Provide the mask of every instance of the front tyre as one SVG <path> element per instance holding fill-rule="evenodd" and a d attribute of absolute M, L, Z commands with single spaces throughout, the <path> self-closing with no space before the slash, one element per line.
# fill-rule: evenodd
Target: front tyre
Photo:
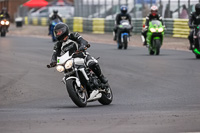
<path fill-rule="evenodd" d="M 1 37 L 5 37 L 6 36 L 6 32 L 4 31 L 1 32 Z"/>
<path fill-rule="evenodd" d="M 79 107 L 85 107 L 87 104 L 87 99 L 86 92 L 82 91 L 80 91 L 80 88 L 79 90 L 75 80 L 71 79 L 72 80 L 67 80 L 66 83 L 66 87 L 69 95 L 72 101 Z"/>
<path fill-rule="evenodd" d="M 158 55 L 160 54 L 160 52 L 161 40 L 160 39 L 156 39 L 154 43 L 156 44 L 154 44 L 155 46 L 155 51 L 156 49 L 155 54 Z"/>
<path fill-rule="evenodd" d="M 106 87 L 105 92 L 102 92 L 102 96 L 98 101 L 103 105 L 108 105 L 112 102 L 113 98 L 113 96 L 111 88 L 109 84 L 107 82 L 107 89 Z"/>
<path fill-rule="evenodd" d="M 127 35 L 124 35 L 123 37 L 124 49 L 127 49 L 128 43 L 128 39 Z"/>

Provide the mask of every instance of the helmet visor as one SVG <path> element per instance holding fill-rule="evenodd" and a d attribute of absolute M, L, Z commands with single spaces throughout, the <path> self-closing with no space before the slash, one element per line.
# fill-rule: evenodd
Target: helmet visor
<path fill-rule="evenodd" d="M 58 36 L 62 35 L 66 30 L 66 27 L 61 27 L 63 28 L 55 29 L 55 35 Z"/>
<path fill-rule="evenodd" d="M 196 10 L 197 14 L 200 14 L 200 8 L 197 8 Z"/>
<path fill-rule="evenodd" d="M 157 11 L 151 11 L 151 13 L 154 17 L 155 16 L 157 15 Z"/>

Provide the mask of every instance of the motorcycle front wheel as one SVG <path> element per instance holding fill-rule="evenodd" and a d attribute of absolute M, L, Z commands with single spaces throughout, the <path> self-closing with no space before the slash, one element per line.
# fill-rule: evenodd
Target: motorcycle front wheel
<path fill-rule="evenodd" d="M 81 91 L 78 87 L 75 80 L 71 79 L 72 80 L 67 80 L 66 83 L 66 87 L 69 95 L 72 101 L 79 107 L 85 107 L 87 104 L 87 96 L 85 91 Z"/>
<path fill-rule="evenodd" d="M 6 31 L 2 31 L 1 33 L 1 37 L 5 37 L 6 35 Z"/>
<path fill-rule="evenodd" d="M 105 92 L 102 92 L 102 97 L 98 100 L 100 104 L 101 103 L 103 105 L 108 105 L 112 102 L 113 98 L 113 94 L 110 86 L 107 82 L 107 89 L 106 87 Z"/>
<path fill-rule="evenodd" d="M 154 43 L 155 43 L 155 44 L 156 53 L 154 54 L 159 55 L 160 53 L 161 40 L 160 39 L 156 39 Z"/>
<path fill-rule="evenodd" d="M 124 45 L 124 49 L 127 49 L 128 45 L 128 39 L 127 35 L 124 35 L 123 37 Z"/>

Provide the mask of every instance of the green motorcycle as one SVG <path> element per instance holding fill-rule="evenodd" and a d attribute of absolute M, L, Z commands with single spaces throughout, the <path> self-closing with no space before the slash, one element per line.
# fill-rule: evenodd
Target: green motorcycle
<path fill-rule="evenodd" d="M 160 53 L 160 49 L 162 45 L 163 41 L 164 31 L 164 27 L 161 22 L 162 21 L 157 20 L 153 20 L 149 22 L 149 26 L 148 28 L 146 42 L 147 40 L 147 46 L 149 50 L 149 54 L 152 55 L 159 55 Z"/>
<path fill-rule="evenodd" d="M 196 58 L 196 59 L 200 59 L 200 25 L 196 26 L 194 26 L 195 31 L 193 36 L 194 44 L 192 48 L 192 52 L 195 54 Z"/>

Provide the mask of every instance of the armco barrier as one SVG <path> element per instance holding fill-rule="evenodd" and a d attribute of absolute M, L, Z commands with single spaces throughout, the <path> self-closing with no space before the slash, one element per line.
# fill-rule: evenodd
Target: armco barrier
<path fill-rule="evenodd" d="M 113 30 L 115 23 L 113 19 L 109 19 L 109 20 L 102 18 L 89 18 L 76 17 L 72 18 L 63 18 L 63 22 L 68 24 L 71 31 L 76 32 L 90 32 L 99 34 L 103 34 L 106 32 L 113 32 Z M 164 19 L 163 21 L 166 27 L 166 29 L 165 34 L 170 36 L 183 38 L 187 38 L 190 30 L 188 26 L 188 19 Z M 25 17 L 24 20 L 24 24 L 39 25 L 43 26 L 47 26 L 48 24 L 48 18 L 31 18 Z M 141 18 L 143 19 L 132 19 L 133 30 L 132 32 L 136 34 L 140 34 L 142 30 L 142 27 L 145 22 L 145 18 Z"/>

